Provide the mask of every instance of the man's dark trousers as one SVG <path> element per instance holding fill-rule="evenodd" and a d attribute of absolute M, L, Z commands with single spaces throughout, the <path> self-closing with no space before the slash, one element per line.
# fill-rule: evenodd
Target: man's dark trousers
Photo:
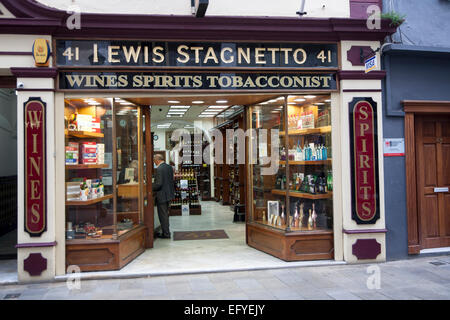
<path fill-rule="evenodd" d="M 157 208 L 159 220 L 161 225 L 162 233 L 163 236 L 170 236 L 169 221 L 169 203 L 171 202 L 167 202 L 159 203 L 157 200 Z"/>

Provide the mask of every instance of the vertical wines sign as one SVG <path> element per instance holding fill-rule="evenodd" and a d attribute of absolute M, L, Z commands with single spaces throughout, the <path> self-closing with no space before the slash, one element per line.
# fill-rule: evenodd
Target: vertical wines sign
<path fill-rule="evenodd" d="M 25 231 L 32 237 L 40 237 L 47 228 L 46 184 L 46 104 L 39 98 L 30 98 L 24 105 L 24 153 L 25 197 Z"/>
<path fill-rule="evenodd" d="M 350 135 L 352 192 L 352 218 L 358 224 L 375 224 L 380 217 L 379 194 L 378 163 L 377 119 L 377 103 L 370 98 L 355 98 L 349 103 L 350 129 Z"/>

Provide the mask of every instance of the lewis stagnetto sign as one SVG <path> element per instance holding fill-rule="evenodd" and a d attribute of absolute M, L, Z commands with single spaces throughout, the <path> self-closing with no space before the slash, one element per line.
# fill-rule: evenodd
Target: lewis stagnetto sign
<path fill-rule="evenodd" d="M 47 216 L 46 193 L 46 104 L 39 98 L 30 98 L 24 105 L 24 149 L 25 205 L 25 220 L 24 227 L 26 232 L 32 237 L 38 237 L 47 230 Z"/>
<path fill-rule="evenodd" d="M 174 42 L 152 41 L 112 40 L 77 40 L 57 39 L 55 43 L 55 58 L 57 67 L 135 67 L 170 68 L 241 68 L 262 69 L 266 68 L 307 69 L 335 69 L 339 68 L 338 59 L 338 49 L 336 43 L 256 43 L 234 42 Z"/>
<path fill-rule="evenodd" d="M 138 90 L 142 89 L 155 90 L 231 90 L 235 91 L 242 90 L 268 90 L 272 91 L 283 90 L 337 90 L 336 76 L 332 73 L 240 73 L 185 73 L 153 72 L 90 72 L 86 71 L 68 72 L 63 71 L 59 73 L 59 89 L 66 90 Z"/>
<path fill-rule="evenodd" d="M 377 104 L 370 98 L 355 98 L 349 104 L 350 136 L 352 192 L 352 218 L 358 224 L 375 224 L 380 216 L 379 194 L 378 161 L 377 122 Z"/>

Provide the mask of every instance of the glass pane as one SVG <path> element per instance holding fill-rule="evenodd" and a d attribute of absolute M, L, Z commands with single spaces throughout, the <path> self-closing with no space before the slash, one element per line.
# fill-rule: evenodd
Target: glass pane
<path fill-rule="evenodd" d="M 331 138 L 331 101 L 329 95 L 307 95 L 303 96 L 288 96 L 288 147 L 289 175 L 290 231 L 331 231 L 333 227 L 332 220 L 333 205 L 332 200 L 332 161 Z"/>
<path fill-rule="evenodd" d="M 140 182 L 143 176 L 141 171 L 139 159 L 140 129 L 141 124 L 139 120 L 138 107 L 128 102 L 125 102 L 121 99 L 115 99 L 114 108 L 115 116 L 117 159 L 117 222 L 118 234 L 120 235 L 128 231 L 141 222 L 141 203 Z"/>
<path fill-rule="evenodd" d="M 252 185 L 253 199 L 253 207 L 251 221 L 278 229 L 286 229 L 286 191 L 288 182 L 286 179 L 286 163 L 280 160 L 278 168 L 272 162 L 272 152 L 281 152 L 281 156 L 285 155 L 284 139 L 281 134 L 277 136 L 279 148 L 273 148 L 275 141 L 271 141 L 271 136 L 272 130 L 277 129 L 281 133 L 284 129 L 285 114 L 284 109 L 284 97 L 278 97 L 255 106 L 251 107 L 251 127 L 252 131 L 251 144 L 249 151 L 251 172 L 253 177 Z M 268 169 L 275 167 L 275 170 Z"/>
<path fill-rule="evenodd" d="M 81 239 L 86 240 L 109 239 L 115 237 L 113 194 L 113 159 L 112 155 L 113 147 L 112 99 L 90 99 L 65 99 L 65 138 L 66 198 L 66 232 L 67 240 Z"/>

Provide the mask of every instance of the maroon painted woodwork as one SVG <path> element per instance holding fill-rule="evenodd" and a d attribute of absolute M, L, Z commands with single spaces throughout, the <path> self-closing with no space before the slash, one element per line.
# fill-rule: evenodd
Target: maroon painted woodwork
<path fill-rule="evenodd" d="M 96 38 L 147 39 L 181 40 L 185 39 L 220 40 L 318 41 L 364 40 L 369 41 L 381 41 L 387 36 L 396 32 L 396 28 L 390 26 L 390 20 L 382 19 L 380 29 L 371 30 L 367 29 L 366 19 L 333 18 L 325 19 L 316 18 L 306 19 L 270 17 L 234 17 L 224 16 L 204 17 L 200 19 L 188 15 L 184 16 L 113 14 L 102 14 L 82 13 L 81 18 L 82 29 L 78 30 L 69 30 L 65 24 L 69 16 L 66 12 L 46 7 L 30 0 L 1 0 L 5 7 L 20 19 L 0 19 L 0 33 L 21 34 L 48 34 L 59 37 Z"/>
<path fill-rule="evenodd" d="M 368 58 L 372 56 L 374 54 L 372 48 L 368 46 L 352 46 L 347 52 L 347 60 L 352 63 L 353 66 L 365 66 L 364 61 Z"/>
<path fill-rule="evenodd" d="M 358 239 L 352 246 L 352 254 L 356 256 L 358 260 L 371 259 L 376 259 L 377 257 L 381 252 L 381 244 L 376 241 L 376 239 Z"/>
<path fill-rule="evenodd" d="M 27 259 L 24 260 L 24 271 L 27 271 L 30 275 L 31 276 L 40 276 L 47 268 L 47 259 L 44 258 L 41 254 L 42 253 L 30 253 L 30 254 Z"/>
<path fill-rule="evenodd" d="M 28 78 L 56 78 L 58 72 L 56 68 L 21 68 L 13 67 L 11 68 L 10 69 L 12 74 L 17 77 Z"/>
<path fill-rule="evenodd" d="M 386 71 L 372 71 L 368 73 L 365 73 L 365 71 L 339 71 L 338 74 L 339 80 L 383 80 L 386 76 Z"/>
<path fill-rule="evenodd" d="M 45 247 L 53 247 L 57 245 L 57 243 L 55 240 L 54 242 L 36 243 L 24 243 L 18 244 L 14 247 L 17 248 L 28 248 Z"/>
<path fill-rule="evenodd" d="M 47 228 L 46 180 L 46 104 L 39 98 L 30 98 L 24 105 L 24 151 L 25 201 L 25 231 L 32 237 L 40 237 Z"/>
<path fill-rule="evenodd" d="M 377 131 L 377 104 L 370 98 L 354 98 L 349 105 L 350 111 L 350 135 L 352 191 L 352 219 L 359 224 L 373 224 L 378 220 L 380 215 L 379 200 L 378 158 Z"/>

